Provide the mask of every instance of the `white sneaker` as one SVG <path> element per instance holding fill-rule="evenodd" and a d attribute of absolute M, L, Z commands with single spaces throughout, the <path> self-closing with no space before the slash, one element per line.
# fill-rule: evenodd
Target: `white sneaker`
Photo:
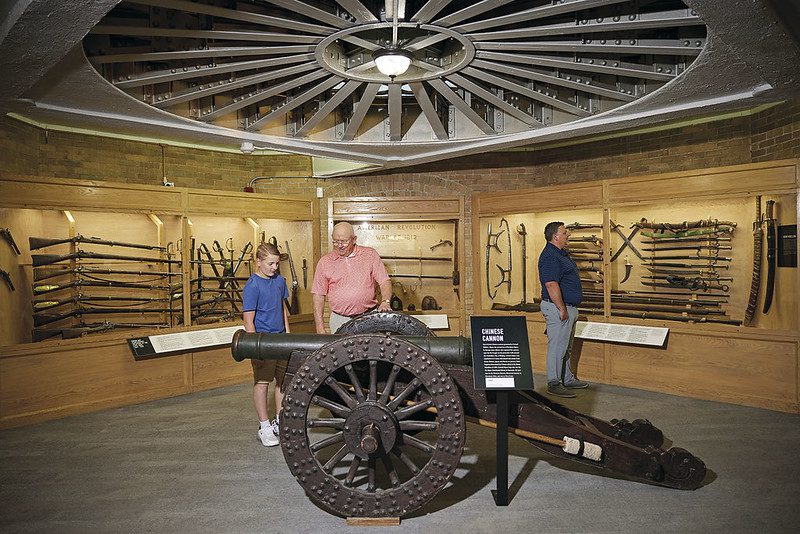
<path fill-rule="evenodd" d="M 258 436 L 263 446 L 268 447 L 276 446 L 280 443 L 278 438 L 273 432 L 271 427 L 267 427 L 266 429 L 259 429 Z"/>
<path fill-rule="evenodd" d="M 277 417 L 276 419 L 272 420 L 271 425 L 272 430 L 276 437 L 279 437 L 280 433 L 279 420 Z"/>

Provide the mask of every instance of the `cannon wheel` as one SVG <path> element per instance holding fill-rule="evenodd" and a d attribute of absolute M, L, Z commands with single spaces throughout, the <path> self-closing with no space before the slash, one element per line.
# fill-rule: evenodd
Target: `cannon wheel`
<path fill-rule="evenodd" d="M 387 332 L 401 335 L 422 336 L 435 336 L 435 333 L 426 325 L 418 319 L 412 316 L 397 312 L 383 312 L 375 311 L 354 318 L 341 326 L 335 333 L 338 334 L 354 334 Z"/>
<path fill-rule="evenodd" d="M 346 517 L 402 517 L 419 508 L 445 486 L 459 464 L 465 440 L 465 420 L 457 387 L 444 369 L 428 354 L 415 345 L 387 334 L 362 334 L 342 338 L 320 348 L 303 363 L 286 390 L 281 420 L 281 447 L 290 470 L 312 500 L 330 513 Z M 368 379 L 362 382 L 353 367 L 360 363 L 369 366 Z M 421 419 L 422 414 L 428 416 L 434 411 L 434 420 Z"/>

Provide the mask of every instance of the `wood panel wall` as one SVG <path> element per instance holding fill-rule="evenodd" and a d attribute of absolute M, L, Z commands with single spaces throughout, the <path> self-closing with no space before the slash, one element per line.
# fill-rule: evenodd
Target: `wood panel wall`
<path fill-rule="evenodd" d="M 664 347 L 647 347 L 576 339 L 572 364 L 582 379 L 678 395 L 800 413 L 800 268 L 777 268 L 774 306 L 768 315 L 761 315 L 753 327 L 633 319 L 610 316 L 609 299 L 611 280 L 622 278 L 614 264 L 609 265 L 607 255 L 604 263 L 606 304 L 603 314 L 578 318 L 600 322 L 666 327 L 671 329 Z M 800 163 L 796 160 L 780 161 L 657 175 L 638 176 L 564 187 L 545 187 L 518 191 L 478 194 L 473 197 L 473 283 L 476 314 L 494 314 L 484 286 L 486 231 L 487 221 L 503 216 L 527 216 L 572 222 L 568 214 L 577 213 L 604 223 L 601 236 L 606 244 L 618 245 L 610 235 L 608 219 L 646 207 L 658 206 L 665 220 L 670 213 L 681 221 L 690 210 L 703 219 L 714 213 L 715 206 L 726 205 L 732 210 L 747 209 L 746 224 L 741 224 L 735 232 L 739 250 L 750 249 L 750 256 L 731 266 L 736 286 L 732 290 L 730 314 L 741 319 L 749 290 L 752 261 L 752 222 L 755 212 L 753 196 L 761 194 L 764 202 L 769 198 L 778 199 L 780 224 L 796 224 L 800 217 Z M 544 333 L 544 320 L 540 313 L 526 313 L 534 371 L 545 372 L 547 339 Z M 536 259 L 544 241 L 539 235 L 534 247 L 528 240 L 528 302 L 541 291 L 535 268 Z M 762 267 L 761 298 L 758 303 L 763 303 L 766 267 Z"/>
<path fill-rule="evenodd" d="M 255 227 L 277 237 L 282 248 L 286 239 L 291 242 L 298 277 L 302 277 L 301 258 L 307 258 L 310 278 L 319 256 L 319 209 L 316 199 L 276 197 L 256 194 L 26 176 L 0 173 L 0 227 L 10 227 L 23 253 L 20 257 L 3 254 L 1 267 L 11 273 L 17 290 L 9 293 L 6 287 L 0 288 L 0 314 L 0 429 L 71 415 L 146 401 L 247 381 L 251 376 L 250 364 L 234 362 L 228 347 L 200 350 L 136 362 L 126 344 L 131 331 L 110 332 L 77 339 L 30 343 L 31 313 L 32 268 L 27 236 L 67 237 L 64 209 L 74 213 L 79 233 L 111 240 L 155 244 L 162 238 L 176 242 L 182 238 L 184 259 L 189 257 L 189 236 L 219 238 L 221 232 L 229 232 L 239 247 L 257 237 Z M 309 290 L 304 292 L 301 280 L 301 314 L 290 317 L 293 332 L 314 332 Z M 158 333 L 187 331 L 241 324 L 234 321 L 206 326 L 175 327 Z M 188 296 L 188 262 L 184 261 L 184 294 Z M 156 214 L 164 227 L 155 226 L 149 214 Z"/>

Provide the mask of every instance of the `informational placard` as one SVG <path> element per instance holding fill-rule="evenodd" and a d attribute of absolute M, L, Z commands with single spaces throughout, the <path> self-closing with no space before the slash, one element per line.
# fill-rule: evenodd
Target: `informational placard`
<path fill-rule="evenodd" d="M 427 315 L 422 314 L 418 315 L 414 315 L 414 317 L 422 322 L 432 330 L 443 329 L 449 329 L 449 323 L 448 318 L 446 314 L 433 314 Z"/>
<path fill-rule="evenodd" d="M 471 331 L 474 383 L 475 390 L 533 390 L 533 376 L 530 358 L 530 352 L 526 321 L 523 316 L 472 316 L 471 321 Z"/>
<path fill-rule="evenodd" d="M 242 326 L 231 326 L 229 327 L 208 329 L 133 338 L 127 340 L 132 353 L 136 360 L 152 358 L 162 354 L 178 352 L 184 352 L 199 348 L 229 345 L 235 332 L 243 328 Z"/>
<path fill-rule="evenodd" d="M 580 321 L 576 323 L 575 337 L 585 339 L 631 344 L 658 346 L 664 346 L 669 329 L 662 327 L 649 327 L 634 325 L 604 323 Z"/>

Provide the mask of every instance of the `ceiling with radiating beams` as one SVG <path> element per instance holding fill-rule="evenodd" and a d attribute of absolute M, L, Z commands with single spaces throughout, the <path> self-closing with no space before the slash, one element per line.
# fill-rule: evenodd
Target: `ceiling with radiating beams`
<path fill-rule="evenodd" d="M 203 0 L 158 0 L 75 2 L 80 14 L 57 2 L 15 2 L 18 8 L 0 52 L 16 37 L 35 61 L 11 61 L 11 67 L 23 71 L 19 95 L 3 95 L 6 110 L 44 125 L 68 124 L 78 127 L 230 147 L 245 141 L 264 148 L 393 167 L 462 155 L 605 133 L 756 106 L 790 96 L 798 42 L 769 0 L 716 2 L 709 0 Z M 56 28 L 51 20 L 39 21 L 63 34 L 70 49 L 51 42 L 53 58 L 48 58 L 47 39 L 25 43 L 20 33 L 43 14 L 62 16 L 66 27 Z M 411 68 L 394 78 L 376 69 L 375 52 L 398 48 L 411 57 Z M 53 63 L 45 73 L 32 72 L 39 55 Z M 759 16 L 763 25 L 747 18 Z"/>

